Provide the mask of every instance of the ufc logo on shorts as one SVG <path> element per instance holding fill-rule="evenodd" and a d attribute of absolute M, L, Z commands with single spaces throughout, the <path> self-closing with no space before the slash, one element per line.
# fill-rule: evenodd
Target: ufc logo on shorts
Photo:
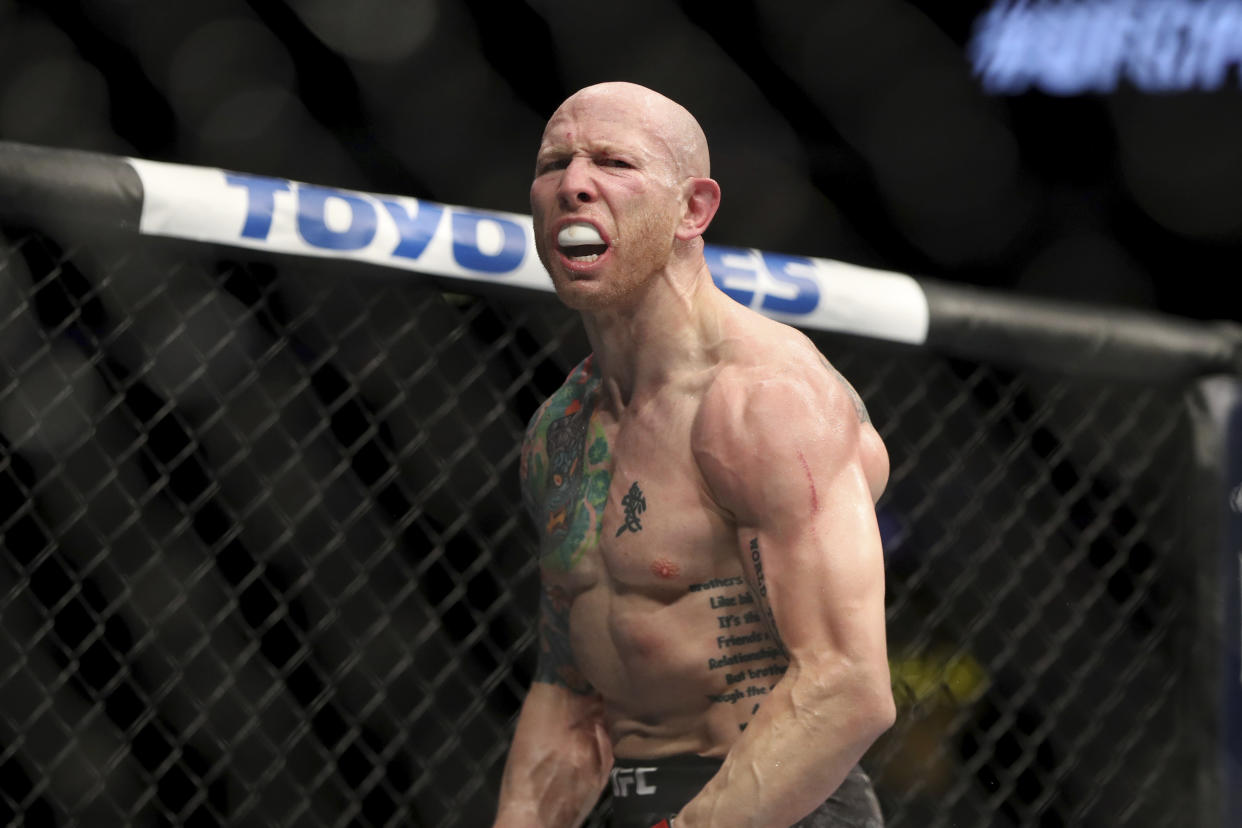
<path fill-rule="evenodd" d="M 644 778 L 647 773 L 654 772 L 657 768 L 612 768 L 611 775 L 613 794 L 618 797 L 626 797 L 630 795 L 630 788 L 633 787 L 634 793 L 639 796 L 653 795 L 657 790 L 656 786 L 648 784 Z"/>

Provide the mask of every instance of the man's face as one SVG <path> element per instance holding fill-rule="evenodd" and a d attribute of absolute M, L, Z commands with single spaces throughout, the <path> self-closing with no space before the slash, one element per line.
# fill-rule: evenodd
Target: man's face
<path fill-rule="evenodd" d="M 560 298 L 570 307 L 586 311 L 620 307 L 669 263 L 682 207 L 682 172 L 654 114 L 639 101 L 613 95 L 578 95 L 559 108 L 547 125 L 537 158 L 531 198 L 537 252 L 551 276 Z"/>

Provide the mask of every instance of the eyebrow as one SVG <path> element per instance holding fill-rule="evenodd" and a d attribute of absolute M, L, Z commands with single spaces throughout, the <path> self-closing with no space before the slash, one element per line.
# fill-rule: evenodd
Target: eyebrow
<path fill-rule="evenodd" d="M 663 163 L 663 159 L 653 154 L 649 149 L 602 140 L 580 148 L 570 149 L 563 144 L 556 144 L 540 149 L 536 156 L 535 163 L 536 167 L 546 163 L 571 157 L 578 152 L 583 152 L 590 157 L 615 157 L 624 160 L 631 166 L 637 169 L 655 169 Z M 680 169 L 674 159 L 668 159 L 671 168 L 675 170 Z"/>

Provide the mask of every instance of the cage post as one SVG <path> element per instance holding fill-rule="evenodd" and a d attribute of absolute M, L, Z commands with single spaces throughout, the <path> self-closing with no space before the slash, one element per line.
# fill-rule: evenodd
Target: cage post
<path fill-rule="evenodd" d="M 1208 636 L 1208 646 L 1204 647 L 1204 688 L 1209 694 L 1211 749 L 1220 759 L 1206 766 L 1215 769 L 1216 779 L 1201 779 L 1202 824 L 1229 826 L 1242 824 L 1242 420 L 1242 385 L 1236 377 L 1219 376 L 1203 379 L 1196 388 L 1200 404 L 1194 408 L 1198 421 L 1193 432 L 1206 481 L 1218 495 L 1205 501 L 1207 511 L 1197 531 L 1205 534 L 1203 548 L 1211 551 L 1213 558 L 1201 562 L 1199 579 L 1201 600 L 1198 610 L 1203 616 L 1202 632 Z"/>

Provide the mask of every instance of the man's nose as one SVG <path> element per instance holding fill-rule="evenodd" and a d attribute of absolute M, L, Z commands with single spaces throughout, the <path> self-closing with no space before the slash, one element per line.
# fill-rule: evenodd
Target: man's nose
<path fill-rule="evenodd" d="M 559 196 L 566 208 L 571 208 L 577 205 L 589 203 L 595 200 L 597 194 L 590 159 L 575 157 L 568 162 L 562 174 L 559 190 Z"/>

